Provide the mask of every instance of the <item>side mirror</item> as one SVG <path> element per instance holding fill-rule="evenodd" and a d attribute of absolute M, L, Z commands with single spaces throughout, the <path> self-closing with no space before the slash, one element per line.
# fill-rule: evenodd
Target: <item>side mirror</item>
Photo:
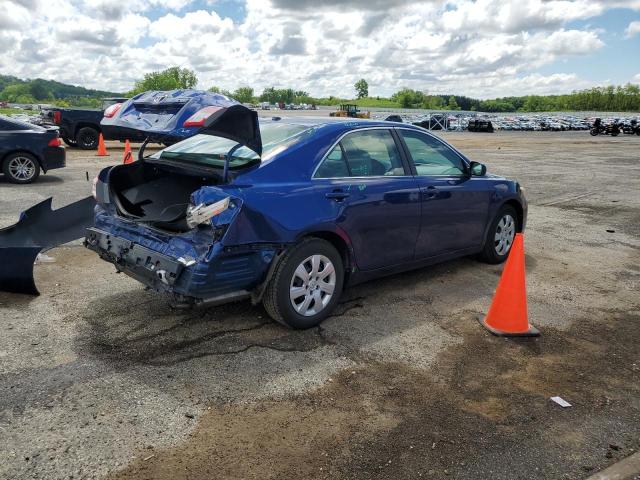
<path fill-rule="evenodd" d="M 487 169 L 485 165 L 481 163 L 473 161 L 469 164 L 469 169 L 471 176 L 482 176 L 486 175 Z"/>

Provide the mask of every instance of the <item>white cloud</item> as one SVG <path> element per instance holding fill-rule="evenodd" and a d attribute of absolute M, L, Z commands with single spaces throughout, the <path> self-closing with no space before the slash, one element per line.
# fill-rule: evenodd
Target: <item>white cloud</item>
<path fill-rule="evenodd" d="M 235 22 L 214 12 L 216 2 L 199 3 L 179 0 L 133 0 L 117 3 L 107 0 L 0 0 L 0 66 L 3 73 L 32 78 L 41 77 L 108 90 L 126 91 L 146 72 L 176 65 L 194 69 L 199 76 L 201 89 L 216 85 L 227 89 L 249 84 L 259 91 L 268 86 L 290 86 L 319 95 L 352 95 L 356 79 L 367 78 L 372 95 L 388 95 L 403 86 L 440 93 L 458 93 L 483 97 L 501 95 L 568 91 L 590 85 L 571 73 L 540 74 L 535 70 L 571 56 L 587 55 L 603 47 L 602 32 L 592 28 L 566 27 L 572 21 L 596 17 L 621 2 L 590 0 L 430 0 L 426 1 L 392 0 L 245 0 L 245 19 Z M 640 9 L 640 0 L 633 0 L 624 6 Z"/>
<path fill-rule="evenodd" d="M 640 33 L 640 21 L 632 21 L 625 30 L 625 33 L 628 38 L 634 37 L 636 35 Z"/>

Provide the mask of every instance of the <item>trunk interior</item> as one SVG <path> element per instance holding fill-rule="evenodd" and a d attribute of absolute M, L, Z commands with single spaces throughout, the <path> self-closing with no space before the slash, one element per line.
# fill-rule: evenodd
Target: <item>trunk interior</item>
<path fill-rule="evenodd" d="M 219 183 L 219 179 L 215 176 L 205 177 L 198 173 L 190 174 L 181 169 L 168 166 L 153 164 L 146 162 L 135 162 L 131 164 L 117 166 L 111 171 L 109 182 L 111 193 L 115 198 L 117 207 L 120 214 L 128 218 L 151 224 L 161 229 L 178 232 L 188 230 L 185 220 L 191 194 L 204 186 L 215 185 Z"/>

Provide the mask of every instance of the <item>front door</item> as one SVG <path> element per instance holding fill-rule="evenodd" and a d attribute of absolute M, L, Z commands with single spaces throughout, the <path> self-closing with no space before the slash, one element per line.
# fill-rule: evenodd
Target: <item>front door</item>
<path fill-rule="evenodd" d="M 416 247 L 416 259 L 422 259 L 482 245 L 485 226 L 488 219 L 489 204 L 492 192 L 488 187 L 488 183 L 481 178 L 469 176 L 466 171 L 466 166 L 460 155 L 443 142 L 431 135 L 414 130 L 397 129 L 405 144 L 421 194 L 421 225 Z"/>

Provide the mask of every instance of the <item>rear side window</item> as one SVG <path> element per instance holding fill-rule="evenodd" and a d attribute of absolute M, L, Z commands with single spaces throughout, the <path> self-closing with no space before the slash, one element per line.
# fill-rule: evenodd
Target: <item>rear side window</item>
<path fill-rule="evenodd" d="M 464 175 L 464 166 L 462 160 L 453 150 L 443 143 L 436 139 L 427 135 L 417 132 L 402 130 L 402 135 L 416 169 L 417 175 L 421 176 L 442 175 Z"/>
<path fill-rule="evenodd" d="M 381 129 L 354 132 L 346 135 L 324 160 L 316 172 L 315 178 L 367 177 L 384 176 L 404 176 L 405 172 L 400 155 L 390 131 Z"/>
<path fill-rule="evenodd" d="M 316 172 L 315 177 L 320 178 L 342 178 L 351 176 L 348 167 L 345 156 L 343 154 L 341 146 L 338 143 L 325 159 Z"/>

